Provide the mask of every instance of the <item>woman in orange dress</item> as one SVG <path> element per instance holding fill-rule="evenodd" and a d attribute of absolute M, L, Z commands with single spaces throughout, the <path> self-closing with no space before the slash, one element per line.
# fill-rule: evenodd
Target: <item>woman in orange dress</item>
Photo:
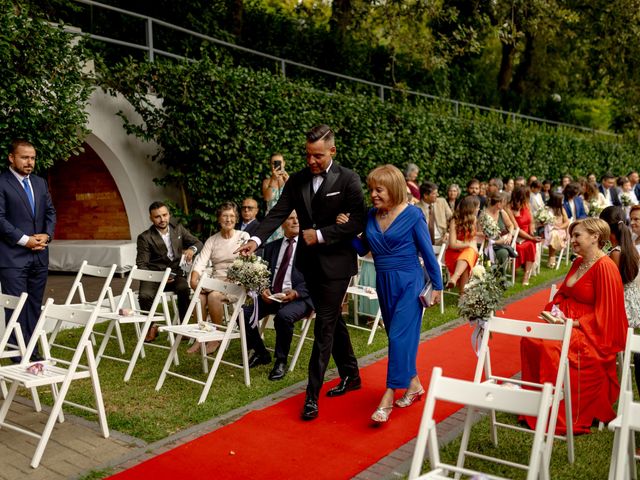
<path fill-rule="evenodd" d="M 469 277 L 471 269 L 475 266 L 478 258 L 478 253 L 476 239 L 476 221 L 479 208 L 479 200 L 477 196 L 473 195 L 469 195 L 461 200 L 449 225 L 449 241 L 448 246 L 445 252 L 444 260 L 450 274 L 450 278 L 446 288 L 453 288 L 459 283 L 460 294 L 462 294 Z"/>
<path fill-rule="evenodd" d="M 523 281 L 523 285 L 529 285 L 529 280 L 536 257 L 536 244 L 543 240 L 540 236 L 535 235 L 535 225 L 532 220 L 527 193 L 526 187 L 518 186 L 513 190 L 507 211 L 513 223 L 518 225 L 520 229 L 518 235 L 518 239 L 516 243 L 516 250 L 518 254 L 516 261 L 516 268 L 524 264 L 525 270 Z"/>
<path fill-rule="evenodd" d="M 616 354 L 625 348 L 627 325 L 622 281 L 617 265 L 601 250 L 610 237 L 610 229 L 606 222 L 597 218 L 587 218 L 573 223 L 569 229 L 572 247 L 580 257 L 575 260 L 559 290 L 544 310 L 551 311 L 554 304 L 559 311 L 558 315 L 574 322 L 568 357 L 571 387 L 572 425 L 575 434 L 589 433 L 594 420 L 608 422 L 616 416 L 613 406 L 619 396 L 619 384 L 616 368 Z M 522 380 L 541 383 L 548 382 L 554 383 L 556 378 L 561 346 L 560 342 L 526 339 L 522 339 L 521 346 Z M 557 435 L 566 433 L 565 408 L 560 406 L 556 431 Z M 531 427 L 535 428 L 535 418 L 525 418 Z"/>

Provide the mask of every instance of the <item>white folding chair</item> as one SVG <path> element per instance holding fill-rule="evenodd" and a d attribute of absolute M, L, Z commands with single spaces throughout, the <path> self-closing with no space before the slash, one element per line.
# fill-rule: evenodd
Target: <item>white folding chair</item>
<path fill-rule="evenodd" d="M 542 260 L 543 248 L 542 242 L 538 242 L 537 244 L 536 242 L 536 255 L 534 264 L 531 275 L 534 276 L 538 275 L 540 272 Z"/>
<path fill-rule="evenodd" d="M 99 312 L 99 321 L 105 321 L 109 322 L 97 354 L 97 364 L 104 358 L 127 363 L 128 367 L 125 373 L 124 382 L 129 381 L 139 357 L 144 358 L 145 354 L 144 349 L 145 345 L 144 341 L 151 324 L 155 322 L 171 325 L 170 311 L 167 298 L 164 294 L 164 289 L 169 278 L 171 268 L 161 271 L 141 270 L 134 265 L 127 278 L 120 298 L 114 312 Z M 132 324 L 135 328 L 136 340 L 136 345 L 130 359 L 112 356 L 105 354 L 105 350 L 112 336 L 113 329 L 119 324 L 124 325 Z M 132 287 L 133 280 L 156 283 L 157 289 L 149 311 L 144 311 L 139 308 Z M 120 311 L 127 305 L 133 315 L 121 315 Z M 158 348 L 170 348 L 156 343 L 147 343 L 147 346 Z M 169 333 L 169 340 L 170 346 L 174 344 L 173 334 Z M 162 304 L 162 312 L 158 313 L 159 305 Z"/>
<path fill-rule="evenodd" d="M 477 475 L 481 478 L 502 478 L 466 468 L 462 465 L 454 465 L 443 463 L 439 456 L 437 436 L 437 427 L 434 417 L 434 412 L 437 401 L 451 402 L 468 406 L 468 419 L 476 409 L 501 411 L 510 413 L 537 417 L 538 419 L 528 464 L 517 463 L 504 459 L 467 451 L 467 455 L 527 471 L 527 480 L 548 479 L 547 465 L 544 460 L 544 427 L 547 422 L 551 401 L 551 384 L 544 384 L 542 391 L 516 390 L 503 388 L 493 384 L 481 384 L 442 376 L 442 368 L 434 367 L 417 438 L 408 479 L 442 479 L 449 478 L 450 473 L 455 473 L 457 479 L 462 475 Z M 460 447 L 461 452 L 467 449 L 472 424 L 467 420 Z M 431 472 L 420 475 L 425 453 L 425 446 L 428 450 Z"/>
<path fill-rule="evenodd" d="M 28 297 L 28 293 L 24 292 L 18 297 L 5 294 L 0 294 L 0 308 L 12 309 L 12 313 L 6 325 L 3 333 L 0 337 L 0 359 L 23 357 L 26 353 L 26 347 L 20 324 L 18 323 L 18 319 L 24 305 Z M 31 391 L 35 409 L 37 412 L 41 411 L 41 406 L 36 388 L 32 388 Z M 8 392 L 5 381 L 0 379 L 0 388 L 3 398 L 6 398 Z M 17 344 L 9 344 L 11 332 L 14 332 Z"/>
<path fill-rule="evenodd" d="M 66 299 L 64 305 L 93 310 L 96 306 L 97 300 L 88 300 L 86 296 L 85 289 L 82 281 L 85 276 L 105 279 L 98 297 L 103 299 L 100 306 L 100 311 L 112 313 L 116 311 L 116 302 L 111 287 L 111 283 L 118 265 L 114 264 L 109 267 L 90 265 L 86 260 L 83 261 L 71 287 Z M 70 347 L 54 343 L 62 326 L 62 322 L 58 320 L 55 324 L 49 338 L 49 343 L 50 347 L 57 347 L 67 349 Z M 125 350 L 120 328 L 119 325 L 116 325 L 116 333 L 121 353 L 124 354 Z M 95 335 L 104 335 L 94 331 L 92 335 L 92 340 L 95 346 Z M 78 302 L 73 302 L 77 295 Z"/>
<path fill-rule="evenodd" d="M 634 334 L 633 328 L 629 328 L 627 334 L 627 338 L 622 363 L 621 389 L 620 398 L 618 405 L 616 418 L 608 424 L 609 429 L 614 431 L 614 438 L 610 469 L 609 474 L 609 479 L 633 478 L 635 480 L 637 477 L 635 461 L 640 460 L 640 456 L 636 455 L 635 434 L 624 433 L 624 429 L 628 429 L 630 425 L 624 426 L 625 405 L 625 401 L 629 402 L 633 400 L 633 390 L 632 361 L 635 353 L 640 353 L 640 335 Z M 625 451 L 629 452 L 625 461 Z M 630 412 L 636 407 L 630 407 Z M 625 434 L 628 438 L 622 439 Z M 639 418 L 637 412 L 635 419 Z M 637 364 L 634 368 L 640 368 Z M 624 396 L 629 393 L 629 397 Z M 628 464 L 628 468 L 624 466 Z"/>
<path fill-rule="evenodd" d="M 308 332 L 312 323 L 315 318 L 315 311 L 311 310 L 307 315 L 300 320 L 300 333 L 294 333 L 293 336 L 299 339 L 293 354 L 289 354 L 292 358 L 289 364 L 288 372 L 292 372 L 293 371 L 297 362 L 305 341 L 313 342 L 314 338 L 308 336 Z M 275 315 L 268 315 L 263 318 L 260 324 L 260 332 L 262 337 L 264 338 L 264 331 L 271 320 L 272 322 Z M 268 348 L 269 351 L 274 349 Z"/>
<path fill-rule="evenodd" d="M 53 305 L 53 300 L 49 299 L 44 307 L 22 360 L 19 364 L 0 367 L 0 378 L 12 383 L 6 399 L 0 409 L 0 428 L 7 428 L 39 439 L 31 464 L 33 468 L 38 467 L 56 421 L 64 422 L 62 408 L 65 404 L 97 414 L 102 434 L 107 439 L 109 433 L 93 348 L 90 336 L 97 317 L 97 308 L 92 311 L 79 309 L 67 306 Z M 51 386 L 54 402 L 43 431 L 38 433 L 17 424 L 8 422 L 6 418 L 19 386 L 31 389 L 44 386 Z M 48 344 L 45 329 L 46 322 L 51 319 L 64 321 L 83 328 L 71 361 L 66 361 L 52 357 Z M 90 378 L 95 399 L 95 408 L 67 401 L 66 396 L 73 380 Z M 29 360 L 39 340 L 41 344 L 41 355 L 45 359 L 41 362 L 33 362 Z M 39 364 L 43 367 L 40 371 L 31 372 L 27 370 L 30 366 Z M 84 355 L 86 359 L 86 365 L 79 363 Z"/>
<path fill-rule="evenodd" d="M 516 266 L 517 262 L 517 258 L 510 258 L 509 261 L 511 262 L 512 274 L 512 284 L 516 285 L 515 284 L 516 274 L 517 269 Z M 516 227 L 513 233 L 513 236 L 511 244 L 511 248 L 515 251 L 516 251 L 516 246 L 519 233 L 520 229 L 519 227 Z"/>
<path fill-rule="evenodd" d="M 620 395 L 619 406 L 619 425 L 616 429 L 616 433 L 613 446 L 609 476 L 610 479 L 619 480 L 627 480 L 632 478 L 636 478 L 636 460 L 638 457 L 635 453 L 635 432 L 640 432 L 640 403 L 633 401 L 633 393 L 630 391 L 625 391 Z"/>
<path fill-rule="evenodd" d="M 446 267 L 444 263 L 444 257 L 447 247 L 448 235 L 444 236 L 442 244 L 439 246 L 433 246 L 434 252 L 436 256 L 440 272 L 442 285 L 445 286 L 443 271 Z M 444 298 L 444 294 L 459 295 L 454 292 L 444 289 L 442 297 L 440 303 L 440 313 L 444 315 L 445 302 Z"/>
<path fill-rule="evenodd" d="M 570 241 L 569 228 L 573 220 L 569 219 L 570 223 L 567 227 L 567 234 L 566 236 L 567 240 L 564 248 L 560 249 L 556 263 L 556 270 L 559 270 L 564 255 L 565 265 L 569 265 L 570 257 L 570 252 L 571 248 Z"/>
<path fill-rule="evenodd" d="M 474 381 L 480 383 L 501 385 L 507 383 L 529 388 L 542 389 L 542 384 L 504 377 L 493 374 L 490 353 L 490 338 L 497 333 L 515 337 L 562 342 L 557 375 L 552 390 L 553 398 L 547 433 L 547 438 L 544 450 L 547 465 L 550 460 L 552 451 L 554 438 L 566 440 L 567 444 L 567 452 L 569 463 L 574 463 L 574 440 L 573 435 L 568 355 L 573 324 L 569 321 L 562 325 L 510 319 L 492 316 L 486 324 L 478 354 L 478 360 L 474 376 Z M 497 446 L 497 427 L 501 427 L 531 433 L 531 430 L 514 425 L 497 422 L 495 412 L 491 410 L 490 414 L 491 428 L 491 436 L 493 443 Z M 556 435 L 555 430 L 561 399 L 565 399 L 565 415 L 568 433 L 564 436 Z M 461 449 L 461 457 L 459 463 L 464 461 L 464 453 Z"/>
<path fill-rule="evenodd" d="M 358 274 L 353 277 L 351 284 L 347 289 L 346 296 L 352 296 L 354 308 L 354 324 L 348 324 L 349 327 L 370 332 L 367 345 L 370 345 L 373 341 L 376 332 L 381 322 L 381 311 L 378 303 L 377 309 L 371 328 L 358 325 L 359 314 L 361 313 L 358 308 L 358 298 L 361 297 L 373 301 L 378 302 L 378 298 L 376 288 L 371 286 L 362 285 L 360 279 L 360 273 L 362 266 L 365 262 L 373 263 L 373 260 L 365 257 L 360 257 L 358 260 L 359 270 Z"/>
<path fill-rule="evenodd" d="M 173 376 L 202 385 L 203 389 L 198 404 L 203 403 L 206 399 L 218 369 L 221 363 L 243 369 L 245 385 L 250 386 L 250 380 L 244 316 L 242 307 L 246 298 L 246 291 L 242 286 L 211 278 L 207 274 L 203 274 L 194 293 L 186 314 L 181 325 L 169 325 L 160 327 L 160 331 L 164 331 L 177 335 L 166 361 L 155 388 L 158 392 L 161 388 L 167 375 Z M 178 348 L 183 338 L 191 338 L 200 343 L 203 372 L 208 374 L 206 381 L 202 381 L 176 372 L 170 371 L 171 363 L 178 358 Z M 200 302 L 200 293 L 203 289 L 221 292 L 225 294 L 230 301 L 231 312 L 227 322 L 226 328 L 202 321 L 202 312 Z M 242 365 L 222 360 L 231 339 L 240 339 L 241 347 Z M 208 368 L 206 349 L 206 342 L 217 341 L 221 342 L 210 370 Z M 196 309 L 197 324 L 189 323 L 193 309 Z"/>

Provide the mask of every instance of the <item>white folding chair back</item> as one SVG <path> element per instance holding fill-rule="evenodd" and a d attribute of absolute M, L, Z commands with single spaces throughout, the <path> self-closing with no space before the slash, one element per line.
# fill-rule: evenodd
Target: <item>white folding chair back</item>
<path fill-rule="evenodd" d="M 126 383 L 130 379 L 138 359 L 145 357 L 144 341 L 151 324 L 155 322 L 167 325 L 171 325 L 170 311 L 167 298 L 163 293 L 171 271 L 170 267 L 163 271 L 154 271 L 139 269 L 134 265 L 127 278 L 121 295 L 114 312 L 99 312 L 99 321 L 108 321 L 109 323 L 97 354 L 98 365 L 103 358 L 127 363 L 128 367 L 123 378 Z M 105 354 L 106 348 L 116 325 L 126 325 L 133 324 L 137 340 L 131 358 L 116 357 Z M 139 308 L 132 286 L 134 280 L 156 283 L 157 287 L 152 304 L 149 311 L 144 311 Z M 120 311 L 127 306 L 132 311 L 132 315 L 120 315 Z M 146 345 L 149 347 L 170 349 L 170 347 L 156 343 Z M 169 344 L 173 345 L 173 334 L 169 333 Z M 162 305 L 162 312 L 158 313 L 160 305 Z"/>
<path fill-rule="evenodd" d="M 100 306 L 101 311 L 110 312 L 115 312 L 116 304 L 111 285 L 117 266 L 115 263 L 109 267 L 90 265 L 86 260 L 83 261 L 65 300 L 64 305 L 93 310 L 96 306 L 98 299 L 102 299 Z M 82 279 L 87 276 L 105 279 L 97 299 L 89 300 L 87 299 Z M 58 334 L 63 325 L 61 321 L 56 321 L 49 338 L 49 345 L 67 349 L 67 347 L 55 343 Z M 121 352 L 124 353 L 124 346 L 120 330 L 121 329 L 117 328 L 117 335 Z M 93 335 L 103 335 L 94 331 Z M 79 301 L 74 303 L 76 296 Z M 95 345 L 94 336 L 92 339 Z"/>
<path fill-rule="evenodd" d="M 486 473 L 468 469 L 461 465 L 452 465 L 443 463 L 440 458 L 438 449 L 437 428 L 434 417 L 435 406 L 438 401 L 450 402 L 469 406 L 467 419 L 477 409 L 499 411 L 521 415 L 534 416 L 538 418 L 528 465 L 520 464 L 503 459 L 466 451 L 467 455 L 525 470 L 527 470 L 527 480 L 536 480 L 540 477 L 548 478 L 547 466 L 544 460 L 544 427 L 547 422 L 551 401 L 552 384 L 545 384 L 540 391 L 506 389 L 494 384 L 478 383 L 443 377 L 441 367 L 435 367 L 432 374 L 409 473 L 409 479 L 447 478 L 450 472 L 456 473 L 456 479 L 461 475 L 481 475 Z M 466 421 L 460 451 L 467 450 L 472 423 Z M 426 446 L 428 450 L 431 472 L 420 476 Z M 489 478 L 502 478 L 488 475 Z"/>
<path fill-rule="evenodd" d="M 365 263 L 373 264 L 373 260 L 365 257 L 359 257 L 358 261 L 359 271 L 352 279 L 352 283 L 347 289 L 346 295 L 352 297 L 354 308 L 354 324 L 348 324 L 349 327 L 370 332 L 368 340 L 368 346 L 372 343 L 376 332 L 381 322 L 381 311 L 378 303 L 377 310 L 371 328 L 358 325 L 359 315 L 358 299 L 361 297 L 369 300 L 379 302 L 375 286 L 362 285 L 361 276 L 362 265 Z"/>
<path fill-rule="evenodd" d="M 633 391 L 625 391 L 620 395 L 619 408 L 619 419 L 620 425 L 616 429 L 616 434 L 612 451 L 612 459 L 610 467 L 609 478 L 616 480 L 627 480 L 631 478 L 636 478 L 636 464 L 635 439 L 634 441 L 635 432 L 640 432 L 640 403 L 633 402 Z"/>
<path fill-rule="evenodd" d="M 478 360 L 474 376 L 474 382 L 481 383 L 501 384 L 506 383 L 518 385 L 522 387 L 542 389 L 541 384 L 503 377 L 493 374 L 490 353 L 490 338 L 496 334 L 502 334 L 515 337 L 562 342 L 557 375 L 552 390 L 553 396 L 545 449 L 545 456 L 547 463 L 550 461 L 554 438 L 562 439 L 567 441 L 567 453 L 569 462 L 574 463 L 574 443 L 572 423 L 571 400 L 568 358 L 573 322 L 560 325 L 511 319 L 492 316 L 486 325 L 478 354 Z M 563 436 L 555 435 L 555 430 L 561 399 L 565 400 L 565 413 L 567 421 L 567 434 Z M 495 412 L 491 412 L 491 433 L 493 442 L 497 445 L 497 426 L 525 432 L 531 432 L 531 430 L 514 425 L 496 422 Z"/>
<path fill-rule="evenodd" d="M 5 294 L 0 294 L 0 308 L 11 309 L 12 313 L 9 319 L 6 323 L 3 333 L 0 337 L 0 359 L 5 358 L 12 358 L 23 357 L 26 353 L 26 346 L 20 325 L 18 321 L 21 312 L 28 297 L 28 293 L 24 292 L 18 297 Z M 36 388 L 32 388 L 31 390 L 35 411 L 41 411 L 41 406 L 38 394 Z M 0 392 L 3 398 L 7 397 L 8 392 L 5 381 L 0 378 Z M 16 344 L 9 343 L 11 333 L 14 333 Z"/>
<path fill-rule="evenodd" d="M 516 250 L 517 241 L 520 230 L 520 228 L 519 227 L 516 227 L 513 233 L 513 236 L 511 244 L 511 247 L 515 252 Z M 516 274 L 516 270 L 517 258 L 510 258 L 511 265 L 512 269 L 512 277 L 511 281 L 515 286 Z"/>
<path fill-rule="evenodd" d="M 307 341 L 313 343 L 314 339 L 313 337 L 308 336 L 308 332 L 312 323 L 315 318 L 315 311 L 312 310 L 300 320 L 300 334 L 294 333 L 293 336 L 299 339 L 293 353 L 288 355 L 292 358 L 289 364 L 288 372 L 292 372 L 296 365 L 300 354 L 304 346 L 304 342 Z M 271 320 L 272 322 L 275 315 L 268 315 L 263 318 L 260 325 L 260 332 L 264 339 L 264 331 Z M 268 348 L 269 351 L 274 349 Z"/>
<path fill-rule="evenodd" d="M 211 278 L 205 272 L 200 279 L 181 325 L 168 325 L 159 328 L 164 331 L 177 335 L 156 385 L 156 391 L 160 390 L 167 375 L 176 377 L 202 385 L 203 389 L 198 404 L 203 403 L 206 399 L 218 369 L 221 363 L 243 369 L 245 385 L 250 386 L 250 380 L 243 307 L 246 297 L 246 291 L 242 286 Z M 203 371 L 208 374 L 206 381 L 202 381 L 170 370 L 171 365 L 178 357 L 178 348 L 183 338 L 191 339 L 200 342 Z M 221 292 L 225 294 L 229 300 L 231 309 L 226 328 L 203 321 L 199 297 L 202 289 Z M 241 344 L 242 365 L 222 360 L 231 339 L 239 339 Z M 211 369 L 208 368 L 206 352 L 206 342 L 220 341 Z M 189 323 L 194 309 L 196 310 L 198 324 Z"/>
<path fill-rule="evenodd" d="M 11 429 L 39 439 L 31 464 L 35 469 L 39 464 L 56 421 L 64 422 L 62 410 L 63 403 L 97 414 L 103 436 L 107 438 L 109 433 L 92 344 L 90 336 L 97 317 L 97 307 L 92 311 L 65 306 L 53 305 L 53 300 L 49 299 L 43 309 L 21 362 L 18 364 L 0 367 L 0 378 L 12 383 L 7 396 L 0 410 L 0 427 Z M 51 386 L 54 402 L 42 433 L 34 432 L 20 425 L 5 421 L 6 417 L 19 386 L 31 389 L 44 386 Z M 51 320 L 68 322 L 82 328 L 82 332 L 70 361 L 52 358 L 45 331 L 46 321 Z M 91 379 L 95 400 L 95 408 L 66 401 L 66 396 L 72 381 L 87 378 Z M 41 342 L 41 355 L 45 359 L 41 362 L 33 362 L 29 360 L 38 342 Z M 29 372 L 27 368 L 38 363 L 42 366 L 41 371 Z M 86 365 L 80 363 L 84 354 Z"/>
<path fill-rule="evenodd" d="M 444 277 L 442 274 L 444 268 L 446 268 L 444 261 L 444 257 L 446 250 L 448 246 L 448 235 L 444 236 L 442 244 L 439 246 L 434 246 L 434 252 L 436 256 L 441 276 L 441 281 L 443 286 L 445 285 L 444 281 Z M 440 313 L 444 314 L 445 303 L 445 299 L 444 294 L 449 294 L 458 296 L 458 294 L 450 290 L 443 289 L 443 294 L 440 303 Z"/>
<path fill-rule="evenodd" d="M 627 332 L 627 338 L 622 362 L 621 389 L 616 418 L 608 424 L 609 429 L 614 431 L 614 437 L 612 457 L 609 475 L 609 479 L 617 478 L 637 478 L 635 460 L 640 459 L 640 456 L 636 455 L 635 435 L 631 434 L 625 434 L 628 438 L 624 441 L 622 437 L 623 434 L 624 412 L 626 398 L 624 394 L 629 394 L 628 400 L 633 401 L 633 386 L 632 363 L 634 354 L 640 353 L 640 335 L 634 334 L 633 328 L 629 328 Z M 626 449 L 628 453 L 627 458 L 623 465 L 617 463 L 622 459 Z M 632 476 L 617 476 L 626 470 L 624 465 L 628 465 L 627 473 Z M 635 368 L 640 368 L 640 365 L 635 365 Z"/>

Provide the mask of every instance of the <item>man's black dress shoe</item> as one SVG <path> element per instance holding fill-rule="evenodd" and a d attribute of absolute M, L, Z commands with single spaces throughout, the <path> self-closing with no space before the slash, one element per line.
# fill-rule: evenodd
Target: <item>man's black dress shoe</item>
<path fill-rule="evenodd" d="M 260 365 L 265 365 L 271 363 L 271 356 L 268 352 L 264 352 L 259 354 L 253 353 L 249 359 L 248 364 L 249 368 L 253 368 Z"/>
<path fill-rule="evenodd" d="M 307 421 L 312 420 L 318 417 L 318 406 L 317 401 L 307 398 L 304 405 L 301 416 L 302 419 Z"/>
<path fill-rule="evenodd" d="M 340 383 L 335 387 L 331 389 L 327 392 L 327 396 L 332 397 L 340 396 L 352 390 L 356 390 L 361 388 L 361 379 L 359 376 L 355 377 L 350 377 L 348 376 L 341 379 Z"/>
<path fill-rule="evenodd" d="M 281 379 L 285 376 L 286 372 L 286 362 L 280 361 L 276 361 L 273 368 L 269 374 L 268 379 L 272 381 L 276 381 Z"/>

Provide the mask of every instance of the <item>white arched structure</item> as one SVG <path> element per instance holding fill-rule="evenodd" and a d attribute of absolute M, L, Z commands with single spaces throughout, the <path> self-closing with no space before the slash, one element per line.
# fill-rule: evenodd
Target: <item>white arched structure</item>
<path fill-rule="evenodd" d="M 95 151 L 102 160 L 113 178 L 123 200 L 129 223 L 131 237 L 134 242 L 138 234 L 147 229 L 150 225 L 148 207 L 154 201 L 170 198 L 174 199 L 178 196 L 173 192 L 155 185 L 153 179 L 163 176 L 164 168 L 150 158 L 159 150 L 155 143 L 145 143 L 132 135 L 128 135 L 123 127 L 122 119 L 116 114 L 121 111 L 132 121 L 141 123 L 142 120 L 127 100 L 119 94 L 115 97 L 107 94 L 100 89 L 96 89 L 91 96 L 87 105 L 88 119 L 88 127 L 92 132 L 85 140 Z"/>

